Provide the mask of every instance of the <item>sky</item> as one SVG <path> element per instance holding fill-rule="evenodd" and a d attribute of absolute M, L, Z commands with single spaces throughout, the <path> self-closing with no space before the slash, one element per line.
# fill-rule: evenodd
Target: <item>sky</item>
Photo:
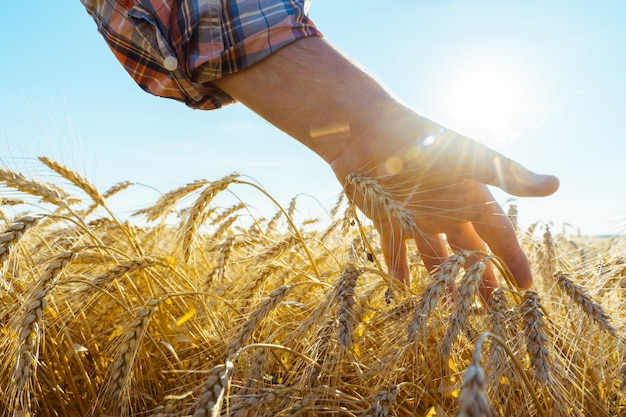
<path fill-rule="evenodd" d="M 626 137 L 623 126 L 626 112 L 626 1 L 576 1 L 401 0 L 384 2 L 371 0 L 313 0 L 309 14 L 326 38 L 370 72 L 404 102 L 419 113 L 482 142 L 536 171 L 558 175 L 562 189 L 548 198 L 513 198 L 494 189 L 495 197 L 502 205 L 517 204 L 523 224 L 540 221 L 566 233 L 607 234 L 626 233 Z M 216 180 L 235 171 L 260 184 L 285 206 L 296 195 L 302 217 L 314 217 L 333 205 L 341 189 L 328 166 L 314 154 L 239 104 L 211 112 L 192 110 L 175 101 L 154 97 L 142 91 L 116 62 L 80 1 L 38 2 L 8 2 L 0 15 L 1 60 L 0 95 L 0 164 L 38 180 L 55 181 L 54 177 L 36 161 L 40 155 L 54 159 L 77 171 L 103 191 L 121 181 L 131 181 L 139 185 L 110 202 L 121 216 L 151 204 L 163 193 L 198 179 Z M 258 193 L 240 188 L 232 191 L 264 216 L 272 216 L 271 204 Z"/>

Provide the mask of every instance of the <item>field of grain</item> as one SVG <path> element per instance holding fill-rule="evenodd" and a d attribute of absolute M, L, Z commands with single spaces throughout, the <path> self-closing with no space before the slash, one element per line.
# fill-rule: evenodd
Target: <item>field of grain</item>
<path fill-rule="evenodd" d="M 541 221 L 518 233 L 531 261 L 536 281 L 532 290 L 520 291 L 510 285 L 506 269 L 492 255 L 464 270 L 465 252 L 456 253 L 430 276 L 416 258 L 412 258 L 413 286 L 408 289 L 386 275 L 375 231 L 342 197 L 326 219 L 300 219 L 297 199 L 263 218 L 253 215 L 244 202 L 223 206 L 220 193 L 252 188 L 271 202 L 272 196 L 236 174 L 214 181 L 198 180 L 170 192 L 124 221 L 107 207 L 108 198 L 132 192 L 134 185 L 126 182 L 101 193 L 82 176 L 53 160 L 40 157 L 40 161 L 59 181 L 42 182 L 7 169 L 0 169 L 0 258 L 1 348 L 0 416 L 373 416 L 626 416 L 624 337 L 626 277 L 626 238 L 560 237 Z M 487 308 L 478 301 L 477 284 L 488 261 L 499 269 L 502 285 Z"/>

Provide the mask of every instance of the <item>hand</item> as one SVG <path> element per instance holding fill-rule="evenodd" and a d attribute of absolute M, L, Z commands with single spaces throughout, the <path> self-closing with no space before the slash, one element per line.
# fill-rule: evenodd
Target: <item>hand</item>
<path fill-rule="evenodd" d="M 446 130 L 425 119 L 421 124 L 421 132 L 418 139 L 406 142 L 388 141 L 392 147 L 369 155 L 351 150 L 331 164 L 339 178 L 348 171 L 356 169 L 371 177 L 400 204 L 401 209 L 410 216 L 416 227 L 407 227 L 387 208 L 375 201 L 376 197 L 364 195 L 361 188 L 353 181 L 347 185 L 347 192 L 365 215 L 372 219 L 381 237 L 381 246 L 390 274 L 408 284 L 410 279 L 406 250 L 406 239 L 414 239 L 425 266 L 430 272 L 448 257 L 448 248 L 486 251 L 487 247 L 507 264 L 520 288 L 530 288 L 532 277 L 528 261 L 518 242 L 513 225 L 493 197 L 485 184 L 497 186 L 510 194 L 521 196 L 544 196 L 555 192 L 560 184 L 556 177 L 536 174 L 486 147 L 452 131 Z M 497 283 L 492 267 L 488 266 L 480 288 L 482 299 L 488 300 Z M 481 259 L 476 257 L 466 262 L 466 268 Z"/>
<path fill-rule="evenodd" d="M 214 84 L 268 121 L 312 150 L 329 164 L 342 185 L 348 175 L 355 172 L 374 178 L 412 213 L 419 232 L 409 235 L 389 216 L 370 205 L 362 196 L 354 195 L 356 203 L 373 221 L 381 236 L 381 246 L 391 274 L 408 283 L 409 279 L 405 240 L 414 238 L 426 266 L 430 271 L 448 257 L 447 243 L 454 249 L 485 250 L 486 245 L 508 265 L 520 287 L 527 288 L 532 284 L 532 278 L 526 257 L 518 244 L 513 227 L 484 184 L 495 185 L 512 194 L 522 196 L 544 196 L 552 193 L 559 187 L 556 177 L 537 175 L 488 148 L 425 119 L 403 105 L 373 78 L 322 38 L 304 38 L 282 48 L 267 58 L 243 71 L 215 80 Z M 487 300 L 496 283 L 493 271 L 487 270 L 480 294 Z M 467 267 L 478 259 L 469 259 Z"/>

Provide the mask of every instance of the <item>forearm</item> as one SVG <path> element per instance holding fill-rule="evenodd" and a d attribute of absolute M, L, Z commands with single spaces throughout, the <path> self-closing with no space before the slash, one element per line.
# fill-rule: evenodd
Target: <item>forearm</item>
<path fill-rule="evenodd" d="M 390 141 L 409 143 L 414 140 L 418 123 L 418 117 L 404 106 L 368 74 L 346 58 L 322 38 L 306 38 L 293 43 L 277 52 L 271 57 L 244 71 L 216 81 L 216 85 L 280 129 L 304 144 L 335 168 L 346 165 L 338 175 L 344 177 L 353 170 L 371 171 L 378 168 L 378 161 L 371 161 L 374 165 L 366 167 L 359 166 L 367 155 L 382 155 L 392 148 Z M 387 137 L 385 141 L 379 141 L 380 137 Z"/>

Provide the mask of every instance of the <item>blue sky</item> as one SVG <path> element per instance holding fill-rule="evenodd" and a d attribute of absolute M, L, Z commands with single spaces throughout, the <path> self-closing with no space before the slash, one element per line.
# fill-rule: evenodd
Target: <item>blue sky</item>
<path fill-rule="evenodd" d="M 626 115 L 626 1 L 436 1 L 404 0 L 384 2 L 369 0 L 314 0 L 309 14 L 328 39 L 369 70 L 401 99 L 420 113 L 483 142 L 535 170 L 560 176 L 562 190 L 547 199 L 515 199 L 525 222 L 541 220 L 572 232 L 580 227 L 583 233 L 617 233 L 626 230 L 626 136 L 622 125 Z M 252 177 L 285 205 L 294 196 L 301 193 L 304 217 L 319 215 L 318 202 L 331 207 L 340 189 L 329 168 L 315 155 L 239 105 L 212 112 L 193 111 L 176 102 L 149 96 L 133 83 L 113 57 L 79 1 L 47 2 L 7 2 L 0 17 L 0 35 L 3 40 L 0 86 L 0 158 L 2 164 L 41 180 L 53 180 L 35 159 L 46 155 L 71 167 L 104 190 L 118 182 L 127 180 L 143 184 L 114 202 L 122 213 L 150 204 L 162 193 L 199 178 L 216 179 L 235 171 Z M 245 201 L 265 210 L 262 196 L 237 189 Z M 496 192 L 497 199 L 505 204 L 509 197 Z"/>

